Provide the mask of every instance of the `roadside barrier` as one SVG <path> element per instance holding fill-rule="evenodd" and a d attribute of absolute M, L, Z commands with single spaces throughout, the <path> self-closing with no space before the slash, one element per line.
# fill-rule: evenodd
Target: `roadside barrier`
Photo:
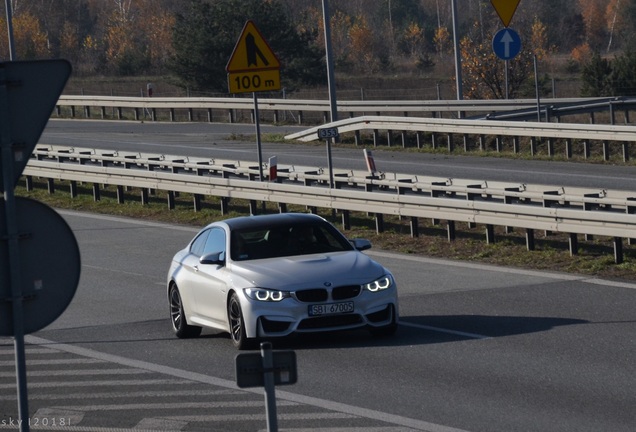
<path fill-rule="evenodd" d="M 344 229 L 350 229 L 350 212 L 365 212 L 374 215 L 378 232 L 382 232 L 385 214 L 409 218 L 412 236 L 419 236 L 418 219 L 423 218 L 446 222 L 448 239 L 452 241 L 455 237 L 456 223 L 478 224 L 486 226 L 486 241 L 494 242 L 494 226 L 525 229 L 527 250 L 534 250 L 534 230 L 568 234 L 571 255 L 578 251 L 578 235 L 605 236 L 613 239 L 615 262 L 623 262 L 623 239 L 636 238 L 636 193 L 620 191 L 492 182 L 477 182 L 459 179 L 440 178 L 390 173 L 371 175 L 367 172 L 335 170 L 334 175 L 334 188 L 329 188 L 330 176 L 323 168 L 278 165 L 276 182 L 259 178 L 260 168 L 257 163 L 251 162 L 110 151 L 95 149 L 38 145 L 23 172 L 29 189 L 34 177 L 46 178 L 52 193 L 55 180 L 70 181 L 72 197 L 77 195 L 77 183 L 93 184 L 94 200 L 100 200 L 100 185 L 115 185 L 122 203 L 125 187 L 140 188 L 143 202 L 148 202 L 148 190 L 168 191 L 168 208 L 174 208 L 175 193 L 188 193 L 194 195 L 194 209 L 199 210 L 202 196 L 216 196 L 221 198 L 221 211 L 226 213 L 231 199 L 249 200 L 252 213 L 257 213 L 257 201 L 278 203 L 281 211 L 287 211 L 287 205 L 300 205 L 315 208 L 331 209 L 341 215 Z M 268 175 L 267 166 L 261 171 Z"/>

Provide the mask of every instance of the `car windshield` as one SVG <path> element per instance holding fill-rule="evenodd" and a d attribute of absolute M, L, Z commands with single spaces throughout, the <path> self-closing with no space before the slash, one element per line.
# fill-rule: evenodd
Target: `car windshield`
<path fill-rule="evenodd" d="M 309 224 L 300 224 L 247 228 L 232 231 L 231 238 L 231 258 L 235 261 L 250 260 L 332 252 L 349 251 L 354 249 L 350 242 L 334 227 L 327 223 L 318 224 L 311 223 Z"/>

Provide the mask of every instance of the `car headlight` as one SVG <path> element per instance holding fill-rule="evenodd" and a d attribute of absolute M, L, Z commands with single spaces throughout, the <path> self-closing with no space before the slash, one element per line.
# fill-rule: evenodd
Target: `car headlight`
<path fill-rule="evenodd" d="M 279 302 L 286 298 L 290 296 L 289 292 L 277 290 L 273 290 L 260 288 L 245 288 L 244 291 L 246 295 L 250 298 L 254 300 L 266 302 Z"/>
<path fill-rule="evenodd" d="M 389 275 L 386 275 L 372 282 L 362 285 L 365 289 L 371 292 L 376 292 L 388 289 L 394 284 L 393 278 Z"/>

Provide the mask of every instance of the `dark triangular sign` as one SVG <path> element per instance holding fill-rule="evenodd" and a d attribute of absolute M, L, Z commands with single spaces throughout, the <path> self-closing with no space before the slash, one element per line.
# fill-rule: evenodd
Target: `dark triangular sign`
<path fill-rule="evenodd" d="M 4 191 L 15 187 L 53 111 L 71 73 L 71 66 L 68 61 L 60 59 L 52 60 L 6 62 L 0 64 L 0 141 L 1 148 L 11 147 L 14 162 L 13 169 L 13 184 L 4 185 L 4 175 L 0 176 L 0 190 Z M 0 161 L 6 152 L 2 151 L 0 155 Z M 8 162 L 3 161 L 2 168 Z"/>

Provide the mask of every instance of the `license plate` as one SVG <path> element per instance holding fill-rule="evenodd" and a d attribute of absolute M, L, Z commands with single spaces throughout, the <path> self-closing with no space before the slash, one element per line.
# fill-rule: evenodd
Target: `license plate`
<path fill-rule="evenodd" d="M 354 302 L 342 302 L 340 303 L 322 304 L 310 305 L 309 307 L 308 314 L 311 316 L 316 316 L 338 314 L 350 313 L 354 311 Z"/>

